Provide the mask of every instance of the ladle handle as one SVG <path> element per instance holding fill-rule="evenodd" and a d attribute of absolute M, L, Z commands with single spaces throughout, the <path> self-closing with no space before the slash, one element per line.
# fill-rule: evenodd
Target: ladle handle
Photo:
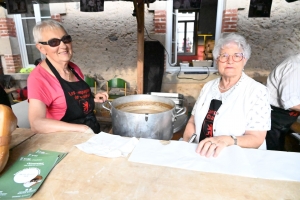
<path fill-rule="evenodd" d="M 111 109 L 107 108 L 105 105 L 105 103 L 108 103 L 112 109 L 112 106 L 110 101 L 109 101 L 105 101 L 107 102 L 102 103 L 102 107 L 110 112 L 111 115 Z"/>
<path fill-rule="evenodd" d="M 176 115 L 174 116 L 176 117 L 180 116 L 186 113 L 186 107 L 184 107 L 178 110 Z"/>

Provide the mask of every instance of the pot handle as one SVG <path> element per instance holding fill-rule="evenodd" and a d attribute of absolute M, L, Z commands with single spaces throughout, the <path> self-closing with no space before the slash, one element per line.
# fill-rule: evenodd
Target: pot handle
<path fill-rule="evenodd" d="M 102 103 L 102 107 L 110 112 L 111 115 L 111 109 L 108 108 L 103 104 L 108 103 L 109 104 L 112 109 L 112 106 L 110 101 L 109 101 L 105 101 L 107 102 Z"/>
<path fill-rule="evenodd" d="M 175 114 L 175 118 L 182 115 L 186 113 L 186 107 L 184 107 L 178 110 L 176 116 Z"/>

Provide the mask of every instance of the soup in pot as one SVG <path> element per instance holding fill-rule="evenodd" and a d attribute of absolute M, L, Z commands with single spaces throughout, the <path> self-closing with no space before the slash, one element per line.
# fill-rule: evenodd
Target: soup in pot
<path fill-rule="evenodd" d="M 173 107 L 171 105 L 159 102 L 147 101 L 138 101 L 136 102 L 131 102 L 122 104 L 115 107 L 115 108 L 124 112 L 134 113 L 139 114 L 152 114 L 164 112 L 172 109 Z"/>

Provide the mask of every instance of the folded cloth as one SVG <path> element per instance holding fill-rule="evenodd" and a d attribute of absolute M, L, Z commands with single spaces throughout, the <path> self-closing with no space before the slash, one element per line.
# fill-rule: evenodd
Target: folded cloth
<path fill-rule="evenodd" d="M 122 137 L 118 135 L 113 135 L 108 133 L 102 132 L 100 132 L 100 133 L 94 136 L 84 143 L 76 145 L 75 146 L 86 153 L 90 154 L 94 154 L 99 156 L 108 157 L 127 157 L 129 153 L 133 152 L 132 151 L 139 141 L 138 139 L 134 137 L 130 138 L 126 137 Z"/>

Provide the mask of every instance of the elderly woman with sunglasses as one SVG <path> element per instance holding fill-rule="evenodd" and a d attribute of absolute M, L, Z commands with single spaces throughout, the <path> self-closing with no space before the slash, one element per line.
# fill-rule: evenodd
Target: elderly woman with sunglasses
<path fill-rule="evenodd" d="M 203 156 L 209 157 L 213 155 L 215 158 L 226 146 L 237 145 L 244 148 L 255 148 L 266 149 L 265 139 L 266 133 L 270 128 L 270 114 L 271 110 L 269 104 L 269 93 L 266 87 L 252 79 L 243 72 L 245 65 L 251 54 L 251 49 L 244 37 L 234 33 L 223 34 L 216 44 L 213 51 L 213 56 L 217 64 L 220 77 L 205 84 L 194 106 L 191 117 L 188 122 L 183 137 L 185 141 L 193 140 L 194 142 L 199 143 L 196 152 Z M 197 135 L 195 139 L 191 139 L 193 134 Z"/>
<path fill-rule="evenodd" d="M 84 77 L 79 67 L 70 61 L 73 55 L 72 46 L 72 38 L 67 33 L 63 26 L 59 22 L 52 20 L 46 20 L 36 25 L 33 29 L 33 34 L 37 49 L 43 54 L 46 58 L 40 62 L 30 74 L 27 82 L 28 88 L 29 110 L 29 119 L 32 131 L 39 133 L 48 133 L 62 131 L 69 131 L 91 133 L 100 133 L 100 126 L 96 119 L 93 111 L 95 106 L 95 102 L 102 103 L 108 99 L 107 93 L 100 93 L 93 95 L 89 86 L 83 79 Z"/>

